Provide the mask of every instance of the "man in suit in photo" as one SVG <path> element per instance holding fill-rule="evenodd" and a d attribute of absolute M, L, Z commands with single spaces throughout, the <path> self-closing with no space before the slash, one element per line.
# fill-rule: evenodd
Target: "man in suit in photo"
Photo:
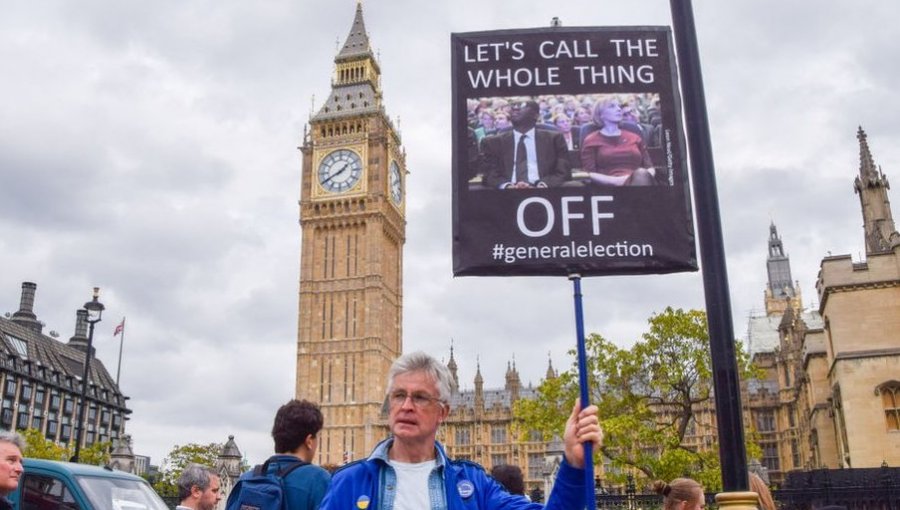
<path fill-rule="evenodd" d="M 535 128 L 539 115 L 539 107 L 535 101 L 529 100 L 513 103 L 510 112 L 510 119 L 513 129 L 496 135 L 484 138 L 481 142 L 481 168 L 484 173 L 485 185 L 490 189 L 520 189 L 553 187 L 562 185 L 570 176 L 570 164 L 566 142 L 560 131 Z"/>

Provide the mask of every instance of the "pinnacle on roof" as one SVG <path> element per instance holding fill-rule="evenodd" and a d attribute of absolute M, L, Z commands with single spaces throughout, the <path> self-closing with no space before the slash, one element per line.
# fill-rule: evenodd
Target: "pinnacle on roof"
<path fill-rule="evenodd" d="M 357 2 L 357 6 L 354 20 L 346 40 L 342 48 L 338 54 L 335 60 L 341 60 L 349 58 L 371 54 L 371 49 L 369 44 L 369 40 L 364 21 L 361 2 Z"/>
<path fill-rule="evenodd" d="M 864 180 L 878 177 L 878 173 L 871 153 L 867 141 L 867 135 L 861 126 L 858 127 L 857 137 L 859 141 L 860 161 L 860 177 Z"/>

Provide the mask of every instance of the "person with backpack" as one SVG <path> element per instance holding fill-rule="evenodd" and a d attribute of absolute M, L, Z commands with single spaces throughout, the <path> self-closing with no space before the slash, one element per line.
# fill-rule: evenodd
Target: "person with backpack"
<path fill-rule="evenodd" d="M 323 425 L 323 416 L 318 406 L 309 401 L 293 399 L 280 407 L 275 416 L 272 432 L 276 454 L 270 457 L 262 464 L 243 474 L 229 495 L 225 510 L 317 510 L 330 484 L 330 475 L 324 468 L 311 464 L 317 448 L 317 436 Z"/>

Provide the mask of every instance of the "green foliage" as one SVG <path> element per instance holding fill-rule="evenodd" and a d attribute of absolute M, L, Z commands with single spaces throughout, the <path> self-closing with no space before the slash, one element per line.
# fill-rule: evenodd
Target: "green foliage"
<path fill-rule="evenodd" d="M 23 455 L 29 458 L 63 461 L 68 460 L 71 455 L 68 448 L 48 439 L 38 430 L 33 428 L 29 428 L 21 432 L 21 434 L 27 443 Z"/>
<path fill-rule="evenodd" d="M 74 453 L 74 445 L 63 445 L 48 439 L 38 430 L 31 427 L 21 432 L 26 442 L 24 456 L 31 458 L 61 461 L 68 461 Z M 79 453 L 79 463 L 94 465 L 105 465 L 109 463 L 111 442 L 98 442 L 81 449 Z"/>
<path fill-rule="evenodd" d="M 679 476 L 689 476 L 701 482 L 709 490 L 717 490 L 721 485 L 717 445 L 699 449 L 685 444 L 685 437 L 691 429 L 699 429 L 697 409 L 712 408 L 711 361 L 706 317 L 703 311 L 666 308 L 663 312 L 649 318 L 649 330 L 629 349 L 622 349 L 595 333 L 586 338 L 587 361 L 591 403 L 597 405 L 605 436 L 603 445 L 597 454 L 608 458 L 614 467 L 624 471 L 638 470 L 650 481 L 657 479 L 670 480 Z M 554 379 L 546 380 L 537 388 L 537 399 L 517 402 L 515 409 L 516 417 L 524 422 L 524 429 L 541 431 L 546 439 L 560 431 L 579 392 L 576 366 Z M 752 377 L 757 373 L 749 364 L 749 357 L 738 342 L 736 348 L 741 377 Z M 610 481 L 624 483 L 624 475 L 607 474 Z M 756 443 L 748 444 L 748 454 L 760 450 Z"/>
<path fill-rule="evenodd" d="M 223 444 L 211 443 L 205 445 L 195 443 L 191 443 L 181 446 L 175 445 L 164 460 L 160 469 L 159 479 L 152 486 L 161 497 L 177 497 L 178 493 L 177 486 L 177 481 L 185 467 L 192 463 L 195 463 L 211 467 L 215 466 L 218 457 L 223 448 Z"/>
<path fill-rule="evenodd" d="M 110 456 L 111 442 L 98 442 L 86 447 L 83 447 L 79 453 L 79 463 L 95 465 L 107 465 L 110 461 Z"/>

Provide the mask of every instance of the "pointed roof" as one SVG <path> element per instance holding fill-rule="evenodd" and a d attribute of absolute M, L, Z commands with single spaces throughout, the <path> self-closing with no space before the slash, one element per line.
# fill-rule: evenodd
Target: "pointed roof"
<path fill-rule="evenodd" d="M 860 161 L 860 165 L 859 169 L 860 177 L 864 182 L 869 179 L 877 179 L 879 173 L 875 164 L 867 142 L 867 135 L 861 126 L 858 127 L 857 137 L 859 141 Z"/>
<path fill-rule="evenodd" d="M 339 61 L 367 55 L 371 55 L 371 49 L 369 44 L 369 40 L 364 21 L 361 1 L 358 1 L 354 20 L 347 38 L 342 48 L 336 57 L 336 61 Z"/>
<path fill-rule="evenodd" d="M 545 376 L 546 379 L 551 379 L 556 378 L 557 374 L 553 367 L 551 354 L 552 353 L 548 352 L 548 367 Z"/>
<path fill-rule="evenodd" d="M 450 370 L 455 374 L 456 371 L 458 367 L 454 357 L 454 351 L 452 339 L 451 338 L 450 355 L 450 359 L 447 365 Z"/>
<path fill-rule="evenodd" d="M 227 443 L 223 447 L 221 452 L 219 456 L 225 458 L 223 457 L 241 458 L 242 455 L 237 445 L 234 440 L 234 436 L 229 434 Z"/>

